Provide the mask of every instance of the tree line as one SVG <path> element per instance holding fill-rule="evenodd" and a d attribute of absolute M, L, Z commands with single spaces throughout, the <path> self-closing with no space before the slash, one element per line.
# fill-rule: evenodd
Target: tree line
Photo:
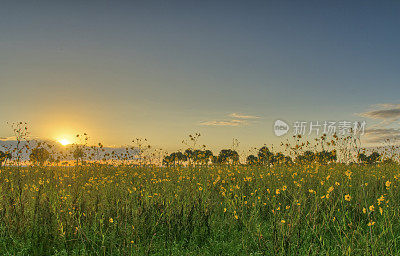
<path fill-rule="evenodd" d="M 306 151 L 292 158 L 279 152 L 274 154 L 267 146 L 263 146 L 258 151 L 257 155 L 251 154 L 246 157 L 246 165 L 262 165 L 266 166 L 275 165 L 287 165 L 295 163 L 301 164 L 312 163 L 326 164 L 336 162 L 337 158 L 336 150 L 327 151 L 326 149 L 318 152 Z M 165 156 L 162 161 L 163 166 L 192 165 L 227 164 L 240 164 L 238 151 L 231 149 L 222 149 L 218 155 L 214 155 L 211 150 L 198 150 L 186 149 L 184 152 L 178 151 Z M 47 162 L 53 162 L 52 156 L 50 152 L 39 144 L 39 146 L 31 150 L 29 157 L 29 160 L 36 165 L 43 165 Z M 382 160 L 382 156 L 377 152 L 372 152 L 369 156 L 363 153 L 359 154 L 357 158 L 358 162 L 362 164 L 371 164 L 376 163 Z M 82 162 L 85 155 L 84 151 L 82 147 L 77 147 L 73 150 L 72 155 L 78 165 L 80 160 Z M 12 153 L 0 151 L 0 167 L 12 158 Z"/>

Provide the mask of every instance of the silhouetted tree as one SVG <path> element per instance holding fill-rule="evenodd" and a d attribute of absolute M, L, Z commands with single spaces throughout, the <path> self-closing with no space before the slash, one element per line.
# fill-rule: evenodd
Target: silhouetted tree
<path fill-rule="evenodd" d="M 218 162 L 222 164 L 235 164 L 239 162 L 239 154 L 234 150 L 228 149 L 225 149 L 221 150 L 218 156 Z"/>
<path fill-rule="evenodd" d="M 35 164 L 41 165 L 42 166 L 50 157 L 50 153 L 46 149 L 42 147 L 38 147 L 38 148 L 33 149 L 29 157 L 31 162 L 32 162 Z"/>
<path fill-rule="evenodd" d="M 291 157 L 287 156 L 286 156 L 283 154 L 279 152 L 274 155 L 272 159 L 273 161 L 272 163 L 275 165 L 287 165 L 291 163 L 292 163 L 292 161 Z"/>
<path fill-rule="evenodd" d="M 314 152 L 310 151 L 305 151 L 303 154 L 296 157 L 295 162 L 303 164 L 307 163 L 311 163 L 314 162 L 316 157 Z"/>
<path fill-rule="evenodd" d="M 258 158 L 254 155 L 249 155 L 248 157 L 247 155 L 246 162 L 248 165 L 255 165 L 259 163 Z"/>
<path fill-rule="evenodd" d="M 169 155 L 164 157 L 163 162 L 163 164 L 167 166 L 174 165 L 179 165 L 183 163 L 183 162 L 187 160 L 187 156 L 181 152 L 174 152 Z"/>
<path fill-rule="evenodd" d="M 184 155 L 186 156 L 189 166 L 192 162 L 193 156 L 193 150 L 189 148 L 190 149 L 186 149 L 184 153 Z"/>
<path fill-rule="evenodd" d="M 358 159 L 361 163 L 366 164 L 372 164 L 378 162 L 380 160 L 381 156 L 378 152 L 373 152 L 373 153 L 368 156 L 367 156 L 363 153 L 362 153 L 358 155 Z"/>
<path fill-rule="evenodd" d="M 316 153 L 315 156 L 317 162 L 321 164 L 325 164 L 336 161 L 337 157 L 336 155 L 336 151 L 335 150 L 331 151 L 322 150 L 322 151 Z"/>
<path fill-rule="evenodd" d="M 192 159 L 195 164 L 207 164 L 211 159 L 212 161 L 213 154 L 210 150 L 196 150 L 192 152 Z"/>
<path fill-rule="evenodd" d="M 5 166 L 7 159 L 10 159 L 10 161 L 12 157 L 11 153 L 0 151 L 0 168 L 3 164 L 3 162 Z"/>
<path fill-rule="evenodd" d="M 265 165 L 269 165 L 273 163 L 274 159 L 274 154 L 267 148 L 269 147 L 264 146 L 260 148 L 258 152 L 258 158 L 260 163 Z"/>
<path fill-rule="evenodd" d="M 79 163 L 80 160 L 82 164 L 83 162 L 83 158 L 85 155 L 85 153 L 82 147 L 78 147 L 78 146 L 74 149 L 73 154 L 73 158 L 75 159 L 76 163 L 77 166 Z"/>

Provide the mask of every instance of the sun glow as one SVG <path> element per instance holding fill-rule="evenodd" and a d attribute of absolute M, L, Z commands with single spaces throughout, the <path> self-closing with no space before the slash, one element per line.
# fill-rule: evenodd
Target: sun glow
<path fill-rule="evenodd" d="M 59 139 L 58 141 L 61 145 L 65 146 L 71 144 L 71 142 L 69 140 L 65 139 Z"/>

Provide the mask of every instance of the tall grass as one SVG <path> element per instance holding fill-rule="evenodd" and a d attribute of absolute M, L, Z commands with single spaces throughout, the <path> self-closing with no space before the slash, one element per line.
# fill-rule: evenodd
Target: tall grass
<path fill-rule="evenodd" d="M 372 165 L 345 164 L 276 166 L 272 167 L 219 165 L 198 167 L 114 167 L 110 166 L 44 167 L 2 167 L 0 175 L 0 253 L 8 255 L 238 255 L 398 255 L 400 251 L 398 238 L 400 234 L 399 212 L 400 208 L 399 180 L 400 174 L 399 165 L 393 163 Z"/>

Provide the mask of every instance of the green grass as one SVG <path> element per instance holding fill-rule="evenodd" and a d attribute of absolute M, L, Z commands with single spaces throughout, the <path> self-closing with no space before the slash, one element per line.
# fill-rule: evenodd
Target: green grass
<path fill-rule="evenodd" d="M 20 168 L 2 167 L 0 175 L 0 253 L 6 255 L 398 255 L 400 251 L 399 243 L 400 231 L 400 198 L 399 189 L 400 165 L 351 165 L 333 164 L 326 166 L 311 165 L 274 167 L 242 166 L 177 167 L 164 168 L 152 167 L 35 167 Z M 346 194 L 351 197 L 350 201 L 345 200 Z M 385 186 L 387 181 L 391 182 L 390 187 Z M 369 211 L 372 204 L 375 211 Z"/>

